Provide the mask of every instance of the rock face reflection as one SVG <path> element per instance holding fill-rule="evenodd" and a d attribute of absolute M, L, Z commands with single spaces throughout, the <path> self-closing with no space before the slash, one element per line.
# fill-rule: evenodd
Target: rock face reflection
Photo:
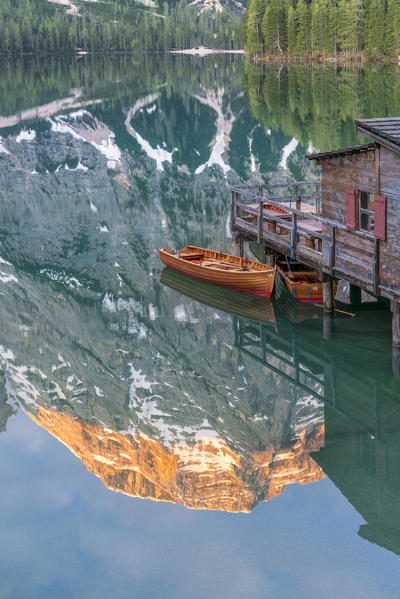
<path fill-rule="evenodd" d="M 239 159 L 247 177 L 275 177 L 283 148 L 291 141 L 278 131 L 256 133 L 275 149 L 271 155 L 253 144 L 255 121 L 247 116 L 238 61 L 213 57 L 211 61 L 171 60 L 134 64 L 112 59 L 107 73 L 102 62 L 83 61 L 79 71 L 73 64 L 63 78 L 71 78 L 70 90 L 61 84 L 59 98 L 37 93 L 40 103 L 34 110 L 29 97 L 21 99 L 16 113 L 12 101 L 0 120 L 0 222 L 2 297 L 0 316 L 4 342 L 0 349 L 0 361 L 4 374 L 4 423 L 10 412 L 22 409 L 69 447 L 109 488 L 136 496 L 173 501 L 195 508 L 249 511 L 260 501 L 280 494 L 287 483 L 316 481 L 323 474 L 309 454 L 323 444 L 323 407 L 269 373 L 260 373 L 250 359 L 241 358 L 236 348 L 231 316 L 188 299 L 158 282 L 161 268 L 155 249 L 163 245 L 179 246 L 189 242 L 229 248 L 227 178 L 238 180 L 233 138 L 245 138 L 247 157 Z M 272 309 L 267 310 L 264 321 L 276 326 Z M 267 176 L 256 167 L 268 161 Z"/>
<path fill-rule="evenodd" d="M 65 444 L 84 463 L 88 470 L 99 476 L 109 489 L 133 496 L 181 503 L 190 508 L 239 512 L 248 512 L 261 500 L 268 500 L 282 493 L 288 484 L 297 483 L 304 484 L 318 480 L 325 475 L 310 456 L 310 451 L 319 451 L 324 439 L 323 424 L 317 433 L 307 438 L 305 428 L 301 431 L 300 438 L 292 445 L 285 448 L 271 446 L 252 455 L 240 455 L 231 450 L 228 445 L 217 439 L 204 437 L 191 445 L 174 445 L 166 447 L 159 442 L 139 434 L 122 434 L 72 417 L 57 411 L 40 407 L 36 415 L 30 414 L 31 418 Z"/>

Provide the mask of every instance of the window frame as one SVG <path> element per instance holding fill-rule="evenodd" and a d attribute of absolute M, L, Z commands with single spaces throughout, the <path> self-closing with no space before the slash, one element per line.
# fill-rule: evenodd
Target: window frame
<path fill-rule="evenodd" d="M 370 210 L 362 207 L 362 195 L 367 193 L 368 199 L 368 206 L 372 202 L 374 207 L 375 198 L 375 194 L 367 191 L 358 189 L 356 192 L 356 202 L 357 216 L 356 221 L 358 230 L 368 234 L 374 236 L 375 230 L 375 209 Z M 364 228 L 362 225 L 362 218 L 365 214 L 368 219 L 368 228 Z"/>

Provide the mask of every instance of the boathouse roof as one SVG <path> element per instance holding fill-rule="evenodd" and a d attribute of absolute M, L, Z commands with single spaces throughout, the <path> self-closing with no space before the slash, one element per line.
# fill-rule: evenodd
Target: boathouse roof
<path fill-rule="evenodd" d="M 352 146 L 319 153 L 315 153 L 307 155 L 306 154 L 306 158 L 310 160 L 321 160 L 334 157 L 340 156 L 346 154 L 352 154 L 362 152 L 366 152 L 375 149 L 377 143 L 370 143 L 366 144 Z"/>
<path fill-rule="evenodd" d="M 367 119 L 355 120 L 357 130 L 361 135 L 365 136 L 395 152 L 400 153 L 400 117 L 389 117 L 387 118 Z"/>
<path fill-rule="evenodd" d="M 346 154 L 351 154 L 373 150 L 378 144 L 386 147 L 396 153 L 400 153 L 400 117 L 390 117 L 386 118 L 366 119 L 355 120 L 356 129 L 359 134 L 371 139 L 374 143 L 359 145 L 318 153 L 309 154 L 305 157 L 311 160 L 322 160 L 339 156 Z"/>

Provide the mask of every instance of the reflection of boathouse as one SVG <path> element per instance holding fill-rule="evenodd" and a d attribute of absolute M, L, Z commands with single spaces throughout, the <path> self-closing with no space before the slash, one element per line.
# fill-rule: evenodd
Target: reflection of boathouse
<path fill-rule="evenodd" d="M 305 391 L 308 396 L 324 402 L 325 446 L 312 454 L 314 459 L 366 521 L 359 529 L 360 536 L 400 555 L 400 514 L 398 498 L 400 491 L 399 455 L 400 451 L 400 422 L 399 383 L 391 374 L 389 349 L 375 347 L 365 348 L 362 334 L 358 333 L 369 319 L 365 315 L 360 326 L 356 321 L 343 320 L 342 335 L 328 341 L 314 332 L 319 322 L 310 320 L 300 323 L 278 320 L 278 331 L 268 327 L 236 319 L 234 323 L 237 344 L 246 355 L 251 355 L 262 364 Z"/>
<path fill-rule="evenodd" d="M 289 255 L 319 271 L 324 282 L 324 302 L 327 309 L 332 310 L 332 280 L 342 279 L 379 297 L 384 297 L 392 300 L 393 322 L 393 344 L 400 348 L 400 265 L 399 261 L 400 199 L 400 118 L 356 121 L 358 133 L 371 139 L 371 143 L 310 155 L 308 159 L 317 161 L 322 170 L 321 184 L 310 183 L 232 187 L 231 224 L 240 240 L 256 240 L 264 246 L 269 254 L 280 253 Z M 268 208 L 268 204 L 285 208 L 286 214 L 282 215 Z"/>

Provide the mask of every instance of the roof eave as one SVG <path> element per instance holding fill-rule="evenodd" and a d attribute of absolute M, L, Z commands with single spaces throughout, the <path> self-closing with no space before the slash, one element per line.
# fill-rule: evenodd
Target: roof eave
<path fill-rule="evenodd" d="M 314 160 L 318 161 L 333 158 L 337 158 L 344 155 L 349 154 L 347 155 L 358 153 L 371 151 L 376 148 L 376 143 L 368 143 L 370 144 L 365 144 L 342 148 L 325 152 L 310 154 L 306 155 L 307 160 Z"/>
<path fill-rule="evenodd" d="M 363 125 L 356 121 L 355 120 L 357 132 L 361 135 L 367 137 L 371 139 L 376 143 L 385 147 L 396 153 L 400 154 L 400 146 L 382 136 L 367 129 L 362 126 Z"/>

